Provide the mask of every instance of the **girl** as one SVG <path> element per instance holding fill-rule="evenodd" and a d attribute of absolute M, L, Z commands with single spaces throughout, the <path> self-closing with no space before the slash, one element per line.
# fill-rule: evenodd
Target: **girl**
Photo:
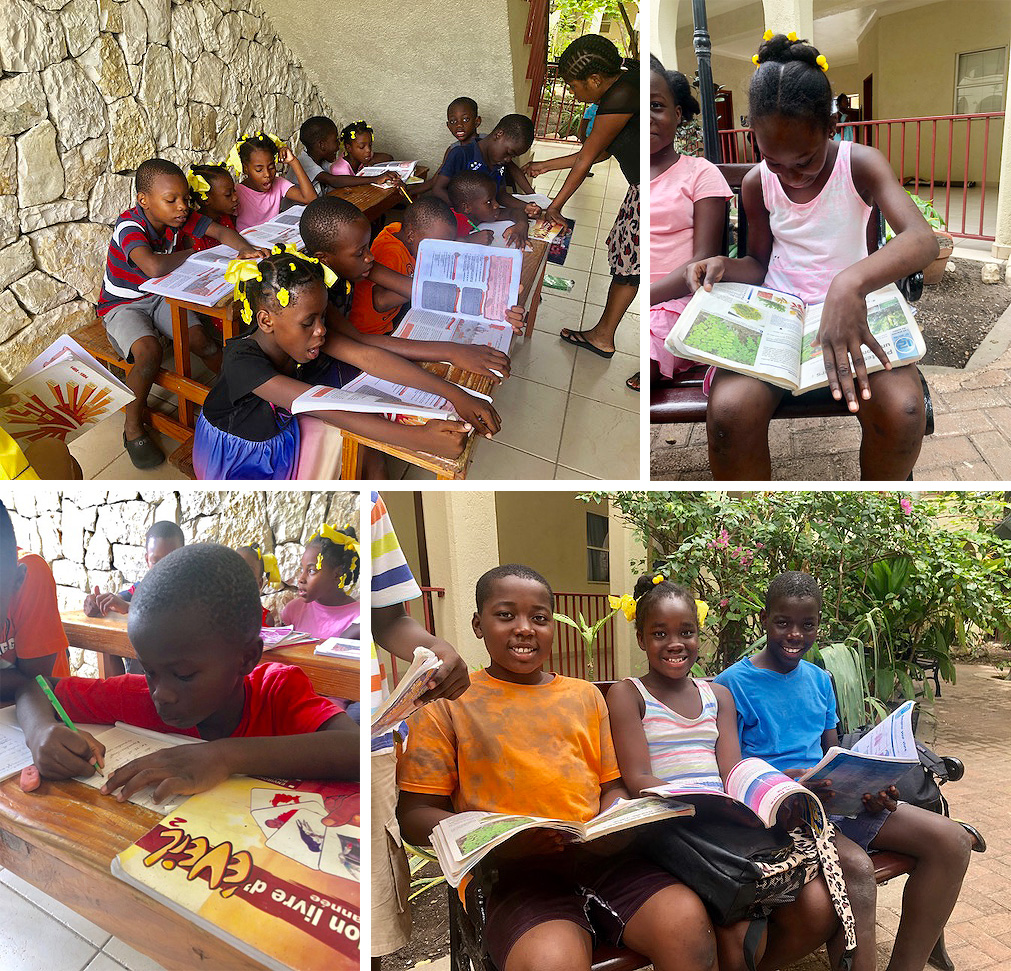
<path fill-rule="evenodd" d="M 672 143 L 681 123 L 692 119 L 699 110 L 699 104 L 692 94 L 688 80 L 678 71 L 666 71 L 656 57 L 651 57 L 650 90 L 650 244 L 651 248 L 650 331 L 651 378 L 668 377 L 694 366 L 694 362 L 676 357 L 664 346 L 664 340 L 688 302 L 689 292 L 684 273 L 687 264 L 718 254 L 726 215 L 725 201 L 733 195 L 725 178 L 711 161 L 680 154 Z"/>
<path fill-rule="evenodd" d="M 194 432 L 193 461 L 198 479 L 289 479 L 297 476 L 300 437 L 298 425 L 289 409 L 294 399 L 317 383 L 340 388 L 349 367 L 359 365 L 355 347 L 349 348 L 347 365 L 326 353 L 335 338 L 328 336 L 324 323 L 327 300 L 324 273 L 334 276 L 317 261 L 291 249 L 274 248 L 273 255 L 260 262 L 234 260 L 228 265 L 227 278 L 236 282 L 236 298 L 242 305 L 242 317 L 251 329 L 226 344 L 220 377 L 208 395 Z M 317 418 L 367 437 L 451 457 L 461 454 L 471 425 L 449 420 L 433 420 L 422 426 L 399 425 L 374 415 L 327 411 Z M 378 359 L 377 375 L 402 382 L 405 362 L 386 352 L 368 349 Z M 432 385 L 422 390 L 435 390 L 434 375 Z"/>
<path fill-rule="evenodd" d="M 235 218 L 239 203 L 235 182 L 224 165 L 195 165 L 188 170 L 186 176 L 191 192 L 191 208 L 217 223 L 237 232 Z M 203 250 L 218 245 L 219 241 L 209 236 L 190 237 L 193 250 Z"/>
<path fill-rule="evenodd" d="M 272 554 L 263 552 L 259 543 L 237 547 L 237 551 L 250 568 L 259 586 L 261 597 L 272 587 L 284 588 L 285 584 L 280 579 L 276 557 Z M 277 617 L 274 609 L 261 604 L 262 610 L 261 627 L 272 627 L 277 626 Z"/>
<path fill-rule="evenodd" d="M 696 602 L 685 588 L 655 577 L 642 577 L 636 585 L 636 632 L 639 646 L 647 655 L 650 670 L 641 678 L 627 679 L 612 686 L 606 697 L 619 767 L 627 790 L 633 797 L 646 788 L 672 782 L 685 786 L 723 791 L 723 780 L 741 757 L 734 704 L 729 689 L 690 676 L 698 655 L 699 620 Z M 782 967 L 813 951 L 831 936 L 832 966 L 837 968 L 842 935 L 834 936 L 838 923 L 825 881 L 820 877 L 804 885 L 794 902 L 778 906 L 770 914 L 768 927 L 758 942 L 754 959 L 760 971 Z M 749 968 L 745 955 L 744 938 L 750 922 L 744 921 L 716 929 L 720 971 Z"/>
<path fill-rule="evenodd" d="M 610 154 L 617 160 L 629 187 L 607 242 L 612 279 L 602 315 L 593 327 L 586 331 L 564 328 L 560 334 L 561 340 L 609 360 L 615 352 L 614 335 L 623 316 L 633 302 L 639 288 L 639 80 L 638 61 L 624 62 L 615 45 L 602 35 L 588 34 L 573 41 L 559 58 L 558 72 L 579 101 L 598 104 L 593 127 L 579 151 L 572 155 L 541 162 L 530 162 L 523 170 L 530 179 L 553 169 L 570 168 L 570 173 L 544 215 L 553 222 L 562 224 L 561 208 L 583 182 L 595 161 Z"/>
<path fill-rule="evenodd" d="M 325 524 L 309 540 L 302 556 L 297 582 L 299 597 L 285 605 L 281 613 L 282 623 L 322 639 L 339 636 L 355 640 L 359 637 L 360 603 L 345 592 L 357 581 L 359 573 L 359 548 L 356 530 L 349 523 L 340 528 Z"/>
<path fill-rule="evenodd" d="M 685 275 L 691 291 L 723 280 L 766 285 L 824 305 L 818 337 L 832 394 L 858 416 L 863 434 L 860 457 L 862 479 L 904 480 L 910 475 L 919 453 L 925 426 L 923 393 L 917 368 L 908 366 L 892 369 L 867 324 L 866 295 L 928 265 L 937 256 L 938 245 L 927 223 L 896 179 L 886 157 L 876 149 L 849 141 L 833 141 L 832 93 L 825 58 L 805 41 L 768 31 L 754 60 L 758 66 L 748 90 L 752 130 L 764 160 L 743 179 L 742 198 L 749 224 L 749 255 L 741 260 L 715 256 L 689 265 Z M 715 479 L 771 479 L 768 424 L 785 392 L 746 375 L 718 370 L 713 381 L 707 412 L 710 467 Z M 877 205 L 897 234 L 889 244 L 868 256 L 865 229 L 873 205 Z M 860 349 L 864 343 L 886 367 L 868 377 Z"/>
<path fill-rule="evenodd" d="M 282 197 L 303 206 L 316 199 L 316 191 L 301 164 L 286 145 L 273 135 L 258 132 L 243 135 L 232 149 L 225 164 L 244 178 L 236 187 L 239 201 L 236 218 L 236 227 L 239 232 L 272 219 L 280 213 Z M 297 186 L 277 175 L 277 162 L 290 165 L 298 181 Z"/>
<path fill-rule="evenodd" d="M 341 132 L 341 141 L 343 145 L 343 152 L 330 167 L 330 175 L 334 178 L 331 184 L 341 188 L 371 184 L 378 179 L 373 176 L 358 176 L 360 170 L 374 163 L 393 160 L 390 156 L 373 154 L 373 130 L 363 119 L 347 125 Z M 401 185 L 401 178 L 394 173 L 389 173 L 377 180 L 392 185 Z"/>

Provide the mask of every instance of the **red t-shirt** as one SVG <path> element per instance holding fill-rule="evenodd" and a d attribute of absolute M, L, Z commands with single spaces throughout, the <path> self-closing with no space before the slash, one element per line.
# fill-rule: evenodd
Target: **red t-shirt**
<path fill-rule="evenodd" d="M 201 251 L 219 245 L 220 241 L 208 235 L 203 235 L 195 236 L 187 233 L 186 238 L 191 245 L 194 251 Z M 220 225 L 236 231 L 236 226 L 234 218 L 229 215 L 225 215 L 214 221 Z"/>
<path fill-rule="evenodd" d="M 316 693 L 307 675 L 296 666 L 271 662 L 258 665 L 245 679 L 246 695 L 242 717 L 231 737 L 258 737 L 306 734 L 314 732 L 323 724 L 342 710 L 340 706 Z M 55 693 L 72 720 L 83 723 L 110 724 L 120 721 L 155 731 L 199 737 L 198 729 L 178 729 L 164 723 L 158 716 L 144 676 L 130 674 L 103 680 L 76 677 L 64 678 L 57 683 Z"/>
<path fill-rule="evenodd" d="M 55 655 L 52 674 L 58 678 L 70 674 L 67 652 L 68 642 L 57 607 L 56 585 L 50 568 L 42 556 L 18 549 L 18 565 L 25 568 L 24 580 L 14 594 L 0 628 L 0 666 L 6 664 L 15 665 L 17 658 L 33 658 Z"/>

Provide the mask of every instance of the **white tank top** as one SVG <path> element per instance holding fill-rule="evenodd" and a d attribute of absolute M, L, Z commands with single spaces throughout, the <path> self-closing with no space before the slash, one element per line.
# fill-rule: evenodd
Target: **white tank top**
<path fill-rule="evenodd" d="M 770 171 L 764 160 L 759 165 L 764 203 L 769 213 L 773 243 L 768 271 L 764 283 L 771 288 L 798 295 L 807 303 L 823 303 L 832 280 L 837 274 L 867 256 L 866 227 L 872 207 L 863 201 L 853 183 L 851 165 L 852 142 L 841 141 L 831 175 L 818 195 L 808 203 L 796 203 L 788 198 L 777 176 Z"/>

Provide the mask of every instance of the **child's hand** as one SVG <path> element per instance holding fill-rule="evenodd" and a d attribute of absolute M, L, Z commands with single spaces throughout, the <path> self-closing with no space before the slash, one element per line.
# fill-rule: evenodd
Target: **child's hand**
<path fill-rule="evenodd" d="M 726 268 L 726 257 L 717 256 L 689 264 L 685 270 L 685 277 L 687 285 L 693 294 L 700 286 L 709 292 L 713 285 L 721 280 Z"/>
<path fill-rule="evenodd" d="M 522 249 L 525 245 L 527 241 L 529 230 L 529 225 L 525 218 L 516 222 L 510 227 L 506 228 L 503 233 L 503 237 L 508 246 Z"/>
<path fill-rule="evenodd" d="M 239 251 L 237 255 L 239 259 L 253 259 L 260 260 L 270 256 L 270 251 L 262 248 L 247 247 Z"/>
<path fill-rule="evenodd" d="M 542 217 L 544 210 L 535 203 L 532 202 L 525 205 L 525 211 L 526 215 L 531 218 L 538 219 Z"/>
<path fill-rule="evenodd" d="M 79 776 L 89 777 L 94 774 L 93 763 L 97 760 L 100 766 L 104 766 L 105 747 L 87 731 L 73 731 L 61 723 L 54 722 L 46 726 L 29 744 L 35 765 L 43 778 L 64 779 Z"/>
<path fill-rule="evenodd" d="M 383 175 L 381 181 L 382 183 L 394 187 L 403 185 L 402 180 L 398 173 L 390 172 Z"/>
<path fill-rule="evenodd" d="M 497 383 L 510 375 L 510 361 L 508 356 L 501 351 L 487 346 L 469 345 L 454 345 L 450 357 L 450 363 L 455 366 L 474 373 L 490 377 Z M 500 372 L 501 377 L 493 372 Z"/>
<path fill-rule="evenodd" d="M 283 145 L 278 151 L 278 159 L 279 163 L 286 165 L 291 163 L 295 157 L 291 150 L 287 145 Z"/>
<path fill-rule="evenodd" d="M 500 861 L 515 861 L 535 857 L 556 855 L 562 851 L 568 841 L 566 835 L 558 831 L 539 828 L 522 832 L 509 839 L 494 851 L 495 858 Z"/>
<path fill-rule="evenodd" d="M 167 748 L 133 760 L 115 771 L 101 788 L 102 794 L 114 794 L 120 803 L 147 786 L 154 786 L 153 799 L 160 803 L 174 795 L 187 795 L 207 790 L 228 778 L 231 772 L 213 742 Z"/>
<path fill-rule="evenodd" d="M 455 459 L 463 452 L 468 435 L 474 429 L 471 424 L 453 420 L 432 419 L 422 426 L 417 426 L 418 440 L 416 447 L 420 450 Z"/>
<path fill-rule="evenodd" d="M 507 309 L 505 320 L 512 327 L 513 333 L 517 335 L 523 332 L 525 328 L 527 317 L 527 312 L 521 305 L 517 304 Z"/>
<path fill-rule="evenodd" d="M 539 162 L 532 160 L 524 166 L 522 170 L 525 176 L 529 179 L 533 179 L 550 170 L 545 161 Z"/>
<path fill-rule="evenodd" d="M 894 785 L 885 790 L 881 790 L 877 794 L 865 793 L 862 797 L 864 809 L 870 813 L 877 813 L 883 810 L 890 812 L 894 812 L 897 807 L 897 801 L 900 795 L 896 787 Z"/>
<path fill-rule="evenodd" d="M 89 593 L 84 600 L 82 609 L 86 616 L 93 617 L 98 617 L 103 616 L 102 612 L 98 606 L 98 599 L 101 595 L 100 588 L 96 585 L 92 593 Z"/>
<path fill-rule="evenodd" d="M 867 400 L 871 395 L 861 344 L 866 345 L 878 358 L 887 370 L 892 368 L 887 356 L 869 329 L 865 301 L 855 289 L 845 286 L 837 287 L 834 281 L 829 289 L 823 309 L 819 332 L 814 343 L 821 346 L 824 364 L 833 397 L 837 400 L 845 399 L 849 410 L 856 413 L 859 409 L 858 390 L 860 399 Z M 854 371 L 857 382 L 854 387 Z"/>
<path fill-rule="evenodd" d="M 129 613 L 129 603 L 122 598 L 115 594 L 109 593 L 97 595 L 96 600 L 97 607 L 101 616 L 107 616 L 110 611 L 125 614 Z"/>
<path fill-rule="evenodd" d="M 475 429 L 477 433 L 489 438 L 501 429 L 501 421 L 497 413 L 490 403 L 467 392 L 461 388 L 456 388 L 448 398 L 454 406 L 459 417 Z"/>
<path fill-rule="evenodd" d="M 466 242 L 482 245 L 490 245 L 494 239 L 494 231 L 489 229 L 474 231 L 466 237 Z"/>

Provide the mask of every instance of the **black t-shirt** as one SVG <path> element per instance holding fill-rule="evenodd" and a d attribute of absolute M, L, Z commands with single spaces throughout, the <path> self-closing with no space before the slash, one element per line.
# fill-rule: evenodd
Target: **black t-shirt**
<path fill-rule="evenodd" d="M 630 185 L 638 185 L 640 180 L 639 165 L 639 72 L 635 71 L 624 71 L 605 93 L 598 104 L 597 117 L 609 114 L 631 114 L 632 116 L 610 144 L 609 149 L 611 153 L 618 162 L 622 172 Z"/>

